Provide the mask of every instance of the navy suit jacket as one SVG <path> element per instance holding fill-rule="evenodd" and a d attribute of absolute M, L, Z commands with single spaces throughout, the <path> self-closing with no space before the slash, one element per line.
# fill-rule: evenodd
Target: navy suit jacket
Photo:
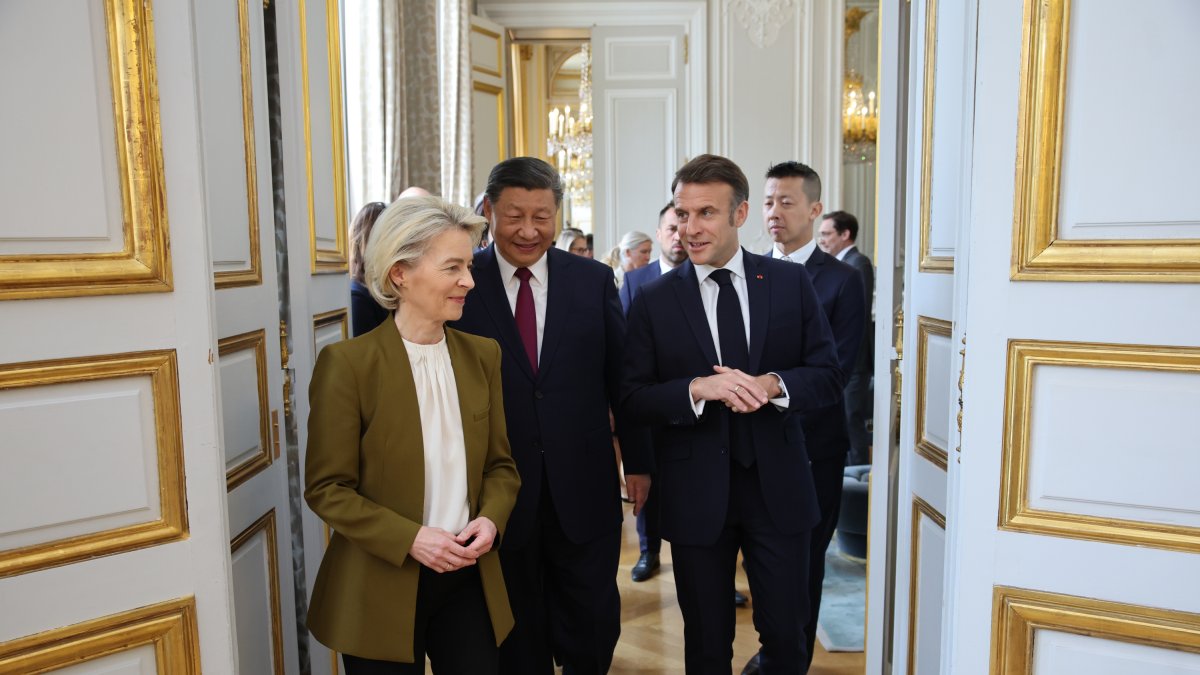
<path fill-rule="evenodd" d="M 805 264 L 823 311 L 829 323 L 836 346 L 838 362 L 844 374 L 848 377 L 857 361 L 864 333 L 865 311 L 862 278 L 857 270 L 816 248 Z M 844 409 L 840 400 L 827 408 L 806 414 L 803 425 L 808 444 L 810 458 L 814 460 L 843 459 L 850 446 Z"/>
<path fill-rule="evenodd" d="M 627 315 L 633 300 L 642 285 L 661 276 L 661 267 L 660 260 L 654 260 L 647 265 L 626 274 L 619 292 L 623 312 Z"/>
<path fill-rule="evenodd" d="M 544 473 L 563 530 L 575 543 L 584 543 L 620 527 L 623 517 L 609 415 L 616 406 L 625 325 L 612 272 L 606 265 L 553 248 L 548 250 L 548 294 L 543 338 L 536 378 L 526 355 L 501 278 L 494 245 L 475 253 L 473 275 L 476 286 L 468 296 L 462 318 L 450 325 L 456 329 L 497 340 L 501 346 L 504 407 L 510 444 L 523 483 L 507 526 L 503 547 L 523 548 L 536 527 Z M 636 452 L 622 456 L 630 473 L 641 473 Z"/>
<path fill-rule="evenodd" d="M 687 261 L 641 288 L 631 306 L 622 377 L 622 408 L 631 423 L 650 425 L 658 458 L 656 488 L 660 497 L 663 538 L 682 545 L 713 545 L 725 524 L 730 485 L 729 411 L 719 403 L 708 402 L 701 417 L 694 416 L 688 388 L 694 378 L 711 375 L 718 358 L 701 299 L 694 265 Z M 819 513 L 800 415 L 839 402 L 843 383 L 829 327 L 804 267 L 748 253 L 744 254 L 750 320 L 749 373 L 778 373 L 790 395 L 787 411 L 769 403 L 749 415 L 762 497 L 780 533 L 792 535 L 806 531 L 818 521 Z"/>
<path fill-rule="evenodd" d="M 868 373 L 873 370 L 874 340 L 873 322 L 871 312 L 872 300 L 874 292 L 874 270 L 870 259 L 855 247 L 847 252 L 842 261 L 858 270 L 862 276 L 864 291 L 865 324 L 863 342 L 859 352 L 859 357 L 856 361 L 855 370 Z"/>

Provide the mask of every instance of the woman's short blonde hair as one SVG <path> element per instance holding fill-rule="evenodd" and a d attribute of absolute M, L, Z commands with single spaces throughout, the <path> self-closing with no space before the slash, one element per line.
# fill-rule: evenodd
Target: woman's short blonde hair
<path fill-rule="evenodd" d="M 378 303 L 389 310 L 395 310 L 400 300 L 399 290 L 391 280 L 391 271 L 397 263 L 415 263 L 426 251 L 434 238 L 446 231 L 461 230 L 468 233 L 472 243 L 478 241 L 486 221 L 468 208 L 447 202 L 437 196 L 398 198 L 379 215 L 371 232 L 364 255 L 366 265 L 365 278 L 367 288 Z"/>

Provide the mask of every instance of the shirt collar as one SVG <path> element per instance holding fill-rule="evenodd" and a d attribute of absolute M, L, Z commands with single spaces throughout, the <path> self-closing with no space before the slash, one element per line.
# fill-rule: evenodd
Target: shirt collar
<path fill-rule="evenodd" d="M 743 249 L 739 246 L 733 256 L 722 268 L 727 269 L 734 275 L 745 279 L 744 262 Z M 701 284 L 715 271 L 719 268 L 708 265 L 695 265 L 698 282 Z"/>
<path fill-rule="evenodd" d="M 529 266 L 532 275 L 532 279 L 545 286 L 548 274 L 548 252 L 544 252 L 543 254 L 533 265 Z M 503 256 L 497 247 L 496 253 L 496 257 L 502 281 L 507 285 L 514 277 L 517 268 L 513 265 Z"/>
<path fill-rule="evenodd" d="M 852 250 L 857 247 L 853 244 L 852 244 L 841 250 L 835 257 L 840 261 L 843 261 L 847 254 Z"/>
<path fill-rule="evenodd" d="M 660 257 L 658 261 L 660 266 L 660 274 L 664 274 L 669 271 L 675 267 L 666 257 L 660 254 Z"/>
<path fill-rule="evenodd" d="M 773 258 L 781 259 L 803 264 L 807 262 L 812 255 L 816 247 L 816 241 L 815 238 L 789 255 L 784 255 L 777 244 L 771 248 L 771 254 Z"/>

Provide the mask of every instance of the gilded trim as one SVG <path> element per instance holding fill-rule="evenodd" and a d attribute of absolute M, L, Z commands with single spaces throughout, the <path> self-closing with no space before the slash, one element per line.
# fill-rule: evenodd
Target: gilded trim
<path fill-rule="evenodd" d="M 314 356 L 317 352 L 316 337 L 317 331 L 323 328 L 335 325 L 340 325 L 342 340 L 348 339 L 349 335 L 349 314 L 345 307 L 334 310 L 318 314 L 313 316 L 313 348 Z"/>
<path fill-rule="evenodd" d="M 1200 528 L 1042 510 L 1029 505 L 1030 442 L 1033 401 L 1034 368 L 1043 365 L 1090 368 L 1142 370 L 1200 374 L 1200 347 L 1147 346 L 1011 340 L 1009 344 L 1005 396 L 1004 428 L 999 527 L 1005 530 L 1089 540 L 1117 544 L 1141 545 L 1196 553 L 1200 551 Z"/>
<path fill-rule="evenodd" d="M 917 356 L 916 369 L 915 425 L 914 451 L 945 471 L 948 465 L 948 450 L 938 446 L 926 436 L 925 418 L 927 399 L 928 342 L 931 335 L 941 336 L 950 339 L 952 332 L 952 322 L 918 315 Z"/>
<path fill-rule="evenodd" d="M 1070 0 L 1025 0 L 1019 95 L 1013 250 L 1010 276 L 1013 280 L 1155 282 L 1200 283 L 1200 240 L 1065 240 L 1059 237 L 1063 136 L 1069 32 Z"/>
<path fill-rule="evenodd" d="M 504 107 L 503 88 L 479 81 L 473 81 L 472 86 L 473 90 L 496 96 L 497 127 L 498 158 L 502 161 L 507 158 L 505 138 L 506 138 L 506 120 Z"/>
<path fill-rule="evenodd" d="M 0 551 L 0 578 L 11 576 L 185 539 L 188 533 L 177 363 L 174 349 L 0 365 L 0 390 L 132 377 L 148 377 L 151 385 L 159 482 L 159 517 L 154 520 L 8 550 Z"/>
<path fill-rule="evenodd" d="M 334 207 L 335 247 L 331 249 L 320 249 L 317 243 L 315 200 L 315 182 L 313 166 L 313 140 L 307 16 L 307 5 L 311 0 L 302 0 L 297 4 L 301 58 L 302 99 L 309 226 L 311 274 L 348 273 L 348 226 L 345 145 L 343 121 L 343 107 L 341 55 L 340 8 L 339 0 L 325 0 L 326 18 L 326 31 L 325 36 L 329 82 L 329 96 L 331 128 L 331 153 Z"/>
<path fill-rule="evenodd" d="M 920 250 L 919 271 L 926 272 L 951 273 L 954 268 L 954 256 L 935 256 L 931 254 L 931 216 L 934 115 L 936 75 L 937 31 L 937 0 L 926 0 L 925 26 L 922 124 L 922 161 L 920 195 Z"/>
<path fill-rule="evenodd" d="M 257 391 L 259 406 L 260 447 L 258 453 L 238 465 L 226 468 L 227 491 L 231 491 L 271 465 L 273 461 L 271 446 L 268 391 L 266 363 L 265 329 L 260 329 L 246 333 L 223 338 L 218 341 L 218 356 L 222 357 L 241 351 L 253 350 L 256 369 Z"/>
<path fill-rule="evenodd" d="M 284 661 L 278 563 L 275 508 L 272 508 L 254 523 L 233 538 L 231 542 L 231 555 L 236 554 L 239 549 L 257 534 L 264 533 L 266 541 L 269 590 L 269 598 L 271 610 L 271 630 L 274 671 L 275 675 L 284 675 Z"/>
<path fill-rule="evenodd" d="M 155 649 L 157 671 L 158 675 L 201 675 L 201 667 L 198 632 L 194 597 L 190 596 L 20 638 L 0 644 L 0 675 L 38 673 L 59 669 L 152 644 Z"/>
<path fill-rule="evenodd" d="M 123 249 L 114 252 L 90 253 L 0 255 L 0 300 L 100 295 L 171 291 L 173 287 L 170 256 L 152 15 L 149 3 L 136 0 L 108 0 L 104 2 L 108 53 L 123 220 Z"/>
<path fill-rule="evenodd" d="M 217 271 L 214 275 L 216 289 L 258 285 L 262 283 L 257 176 L 251 47 L 249 23 L 248 0 L 238 0 L 238 13 L 242 96 L 243 127 L 248 213 L 250 268 L 245 270 Z"/>
<path fill-rule="evenodd" d="M 496 63 L 502 68 L 504 63 L 503 58 L 503 41 L 500 34 L 473 24 L 470 27 L 470 31 L 495 40 L 497 56 Z M 503 77 L 502 72 L 481 66 L 472 62 L 472 70 L 481 73 L 499 78 Z"/>
<path fill-rule="evenodd" d="M 1196 654 L 1200 654 L 1200 614 L 1128 604 L 1040 591 L 998 586 L 993 591 L 993 610 L 990 675 L 1031 675 L 1038 631 L 1049 630 Z"/>
<path fill-rule="evenodd" d="M 919 531 L 920 519 L 922 515 L 928 518 L 944 531 L 946 527 L 946 521 L 945 517 L 920 497 L 914 494 L 912 507 L 910 561 L 909 597 L 907 649 L 907 673 L 914 673 L 916 637 L 916 625 L 919 593 L 919 581 L 918 566 L 921 541 Z"/>

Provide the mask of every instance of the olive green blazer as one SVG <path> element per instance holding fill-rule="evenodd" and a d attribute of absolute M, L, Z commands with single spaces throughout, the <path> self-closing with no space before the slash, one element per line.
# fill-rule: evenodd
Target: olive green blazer
<path fill-rule="evenodd" d="M 414 662 L 413 635 L 420 564 L 408 554 L 422 522 L 424 502 L 424 456 L 417 397 L 407 352 L 394 321 L 388 321 L 361 337 L 327 346 L 319 355 L 310 388 L 309 433 L 305 466 L 305 499 L 313 511 L 334 531 L 318 572 L 309 608 L 308 626 L 318 641 L 334 650 L 366 658 Z M 500 348 L 495 341 L 447 329 L 446 338 L 459 398 L 466 449 L 470 517 L 488 516 L 503 533 L 521 482 L 510 453 L 502 397 Z M 514 625 L 498 557 L 499 538 L 491 550 L 477 561 L 497 646 Z"/>

